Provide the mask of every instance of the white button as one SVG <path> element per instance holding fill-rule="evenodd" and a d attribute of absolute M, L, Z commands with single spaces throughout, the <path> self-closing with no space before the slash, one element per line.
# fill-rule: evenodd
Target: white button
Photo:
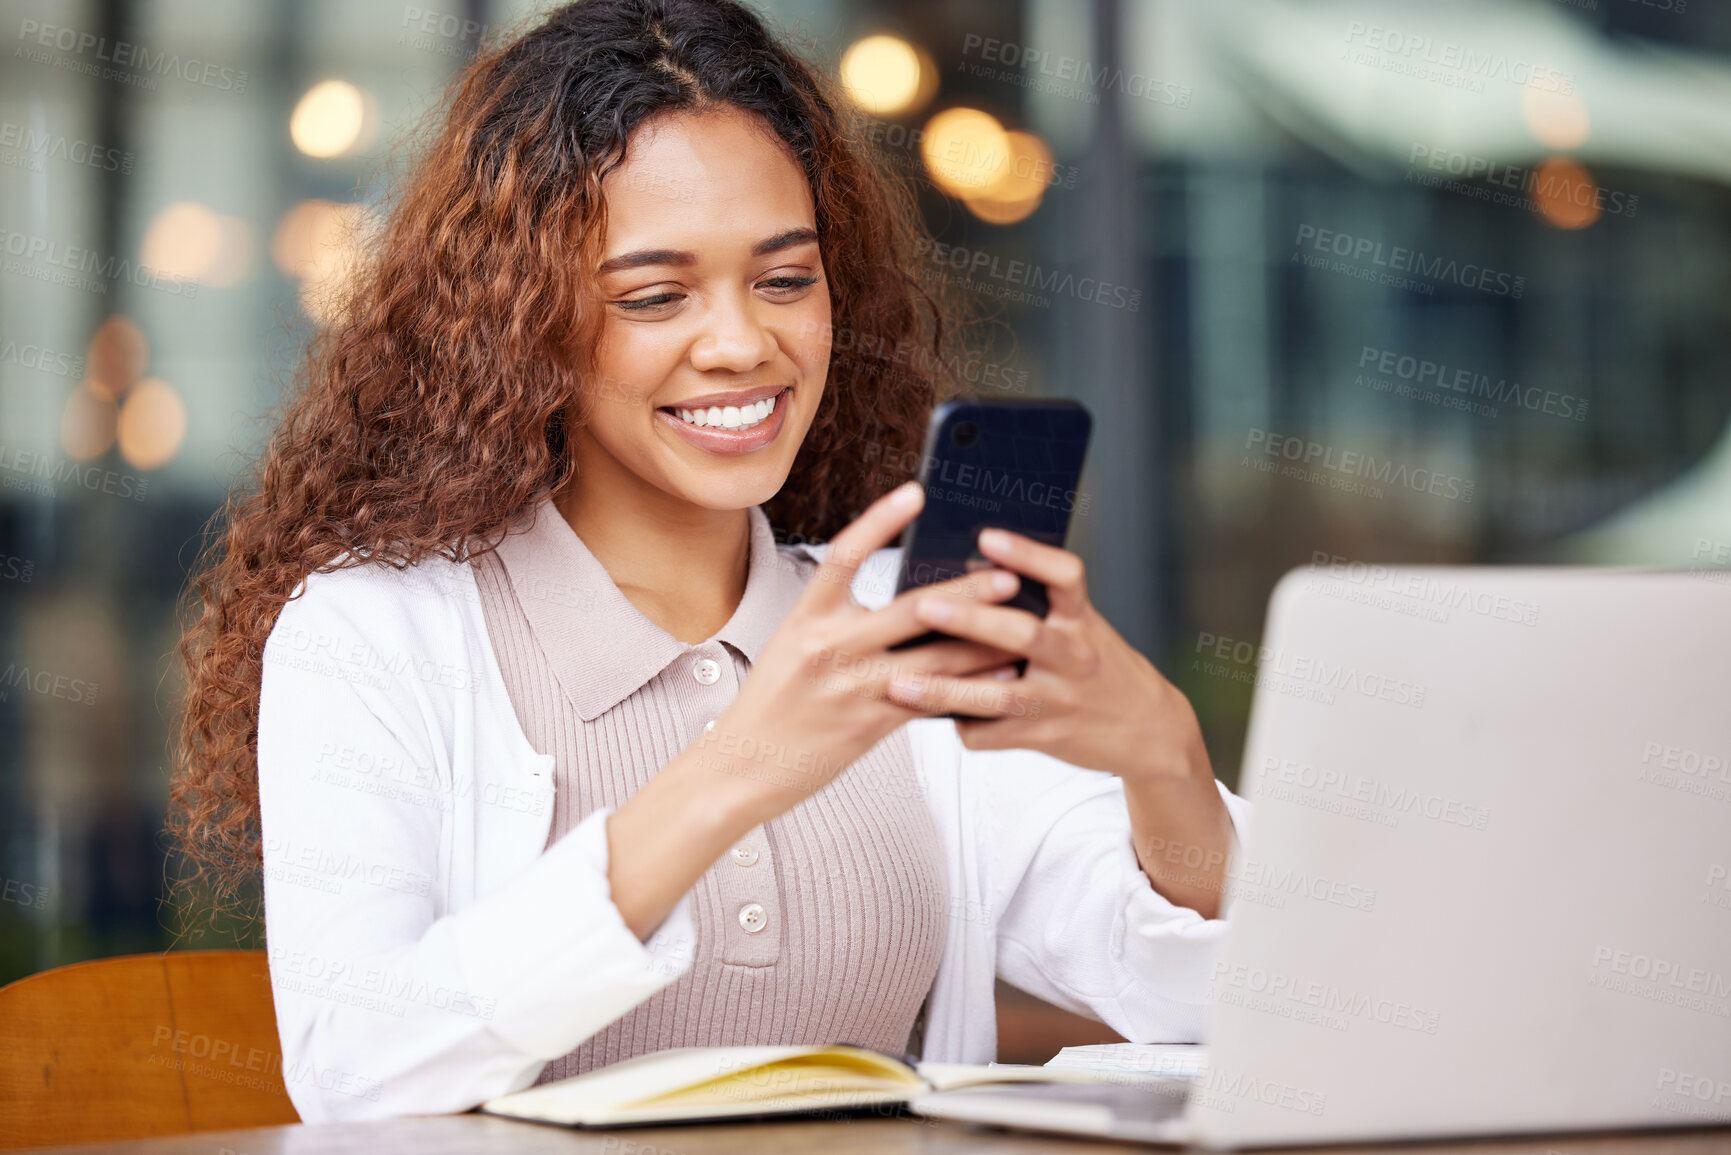
<path fill-rule="evenodd" d="M 705 723 L 704 728 L 705 732 L 713 731 L 716 725 L 716 719 L 711 719 Z"/>
<path fill-rule="evenodd" d="M 743 929 L 748 933 L 754 934 L 762 931 L 767 925 L 767 915 L 763 906 L 757 903 L 750 903 L 740 908 L 738 915 L 738 920 Z"/>
<path fill-rule="evenodd" d="M 753 865 L 759 860 L 759 854 L 755 847 L 748 844 L 742 844 L 732 848 L 731 855 L 734 861 L 745 868 Z"/>
<path fill-rule="evenodd" d="M 718 663 L 711 659 L 706 658 L 697 662 L 693 668 L 693 675 L 697 682 L 704 685 L 712 685 L 720 678 L 720 668 Z"/>

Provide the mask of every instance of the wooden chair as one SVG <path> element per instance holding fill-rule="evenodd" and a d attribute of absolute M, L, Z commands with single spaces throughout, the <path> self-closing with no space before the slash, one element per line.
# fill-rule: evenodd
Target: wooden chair
<path fill-rule="evenodd" d="M 0 988 L 0 1149 L 128 1139 L 222 1129 L 290 1124 L 300 1121 L 286 1093 L 265 952 L 259 951 L 187 951 L 117 957 L 54 968 Z"/>

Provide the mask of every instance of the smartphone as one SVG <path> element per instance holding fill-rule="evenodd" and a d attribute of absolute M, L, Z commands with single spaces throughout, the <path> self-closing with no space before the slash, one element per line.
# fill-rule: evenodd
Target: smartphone
<path fill-rule="evenodd" d="M 948 580 L 994 564 L 978 552 L 978 534 L 985 528 L 1003 528 L 1061 549 L 1077 502 L 1081 474 L 1093 418 L 1079 402 L 1059 399 L 955 400 L 940 404 L 931 416 L 919 480 L 925 492 L 924 508 L 901 536 L 902 560 L 896 592 Z M 1017 594 L 1005 604 L 1044 617 L 1049 609 L 1045 585 L 1024 576 Z M 890 647 L 903 650 L 948 637 L 935 630 Z"/>

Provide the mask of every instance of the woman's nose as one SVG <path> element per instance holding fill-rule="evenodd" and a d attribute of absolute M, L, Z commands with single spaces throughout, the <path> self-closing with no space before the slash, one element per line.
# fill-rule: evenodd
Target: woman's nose
<path fill-rule="evenodd" d="M 715 303 L 705 319 L 703 329 L 692 346 L 690 359 L 697 370 L 723 370 L 738 373 L 748 372 L 773 359 L 775 343 L 769 330 L 756 315 L 749 301 L 728 299 Z"/>

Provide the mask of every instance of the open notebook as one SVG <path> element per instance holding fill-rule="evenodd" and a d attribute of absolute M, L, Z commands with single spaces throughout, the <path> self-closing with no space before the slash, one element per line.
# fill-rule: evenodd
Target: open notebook
<path fill-rule="evenodd" d="M 849 1045 L 674 1049 L 641 1056 L 577 1076 L 487 1100 L 480 1110 L 503 1116 L 575 1126 L 606 1126 L 689 1121 L 747 1115 L 846 1109 L 901 1103 L 931 1092 L 1014 1082 L 1101 1082 L 1100 1071 L 1032 1066 L 963 1064 L 924 1062 L 910 1065 L 885 1054 Z"/>

